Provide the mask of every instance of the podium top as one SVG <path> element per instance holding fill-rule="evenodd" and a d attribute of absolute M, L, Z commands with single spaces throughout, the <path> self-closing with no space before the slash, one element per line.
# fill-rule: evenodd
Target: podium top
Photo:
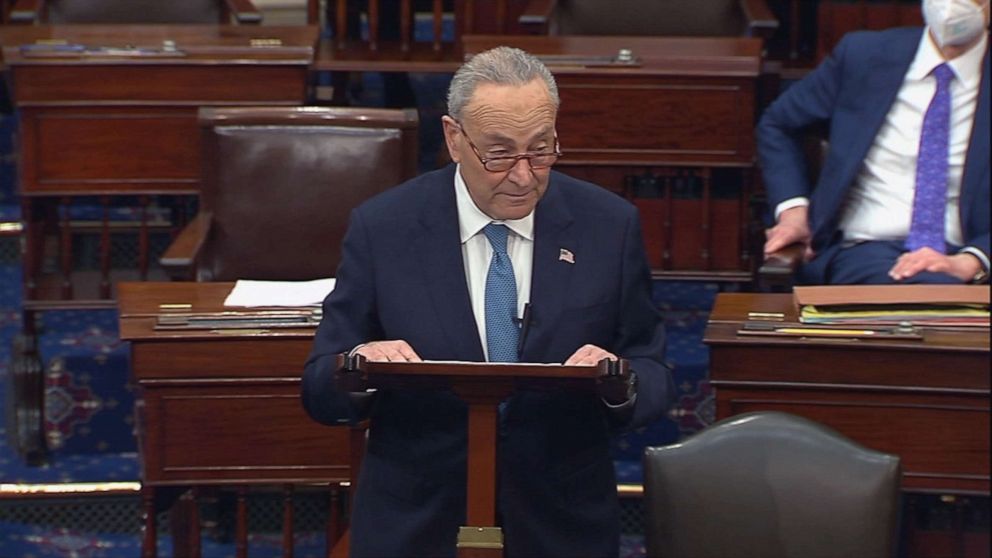
<path fill-rule="evenodd" d="M 601 366 L 595 365 L 568 366 L 555 363 L 501 363 L 449 361 L 399 362 L 380 362 L 367 361 L 360 367 L 363 372 L 372 375 L 381 374 L 403 376 L 467 376 L 517 378 L 523 377 L 536 378 L 552 378 L 591 379 L 599 376 Z"/>

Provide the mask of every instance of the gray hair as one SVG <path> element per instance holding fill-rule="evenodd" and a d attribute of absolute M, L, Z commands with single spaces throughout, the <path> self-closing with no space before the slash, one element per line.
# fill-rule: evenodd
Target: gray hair
<path fill-rule="evenodd" d="M 541 79 L 546 85 L 550 98 L 556 109 L 560 103 L 557 86 L 552 74 L 538 58 L 520 49 L 504 46 L 500 46 L 475 55 L 458 69 L 450 84 L 447 97 L 448 113 L 452 118 L 460 121 L 465 107 L 480 84 L 487 83 L 502 85 L 523 86 L 536 79 Z"/>

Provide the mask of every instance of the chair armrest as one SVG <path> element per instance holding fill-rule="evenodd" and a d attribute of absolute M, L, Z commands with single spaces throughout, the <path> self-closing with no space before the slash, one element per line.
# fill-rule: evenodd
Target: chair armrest
<path fill-rule="evenodd" d="M 159 263 L 171 280 L 190 280 L 194 278 L 195 265 L 198 260 L 204 244 L 211 228 L 212 214 L 208 212 L 200 212 L 184 227 L 159 259 Z"/>
<path fill-rule="evenodd" d="M 557 6 L 557 0 L 529 0 L 523 11 L 519 16 L 517 21 L 519 32 L 523 34 L 547 35 L 551 29 L 549 29 L 551 17 Z"/>
<path fill-rule="evenodd" d="M 758 271 L 758 279 L 762 285 L 770 287 L 791 287 L 796 272 L 802 263 L 806 248 L 805 244 L 797 242 L 789 245 L 776 252 L 769 254 L 763 262 Z"/>
<path fill-rule="evenodd" d="M 225 0 L 228 10 L 234 17 L 237 23 L 242 24 L 259 24 L 262 20 L 262 16 L 257 7 L 253 4 L 251 0 Z"/>
<path fill-rule="evenodd" d="M 32 24 L 38 22 L 41 11 L 44 7 L 44 0 L 17 0 L 9 13 L 9 17 L 10 23 L 19 24 Z"/>
<path fill-rule="evenodd" d="M 769 7 L 766 0 L 739 0 L 740 6 L 747 22 L 747 28 L 748 36 L 761 38 L 767 40 L 774 34 L 778 27 L 779 23 L 776 17 Z"/>

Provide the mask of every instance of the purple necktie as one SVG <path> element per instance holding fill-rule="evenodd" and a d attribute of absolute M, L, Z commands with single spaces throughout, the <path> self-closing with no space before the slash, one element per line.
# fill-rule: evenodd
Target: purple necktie
<path fill-rule="evenodd" d="M 949 129 L 951 103 L 949 87 L 954 74 L 945 62 L 932 70 L 937 82 L 936 91 L 924 117 L 921 134 L 916 173 L 916 181 L 910 230 L 905 246 L 907 250 L 914 251 L 923 247 L 929 247 L 941 253 L 947 253 L 944 239 L 946 199 L 948 171 Z"/>

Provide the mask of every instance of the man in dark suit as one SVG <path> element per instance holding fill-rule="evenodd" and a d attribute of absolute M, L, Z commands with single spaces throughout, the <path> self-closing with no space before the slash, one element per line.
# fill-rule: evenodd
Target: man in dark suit
<path fill-rule="evenodd" d="M 535 362 L 592 365 L 605 358 L 627 358 L 633 373 L 621 379 L 602 378 L 598 393 L 518 391 L 501 405 L 498 450 L 498 513 L 508 557 L 617 556 L 620 516 L 608 439 L 614 429 L 644 424 L 659 417 L 673 393 L 670 376 L 662 361 L 665 332 L 650 295 L 650 282 L 635 208 L 611 192 L 549 170 L 560 154 L 555 126 L 559 98 L 553 77 L 537 59 L 517 49 L 502 47 L 476 55 L 457 72 L 451 84 L 443 125 L 447 147 L 455 164 L 421 176 L 372 199 L 352 212 L 335 289 L 324 302 L 323 317 L 303 378 L 303 403 L 312 417 L 327 424 L 370 417 L 369 439 L 351 519 L 352 556 L 454 556 L 458 527 L 464 524 L 466 505 L 466 405 L 450 391 L 384 390 L 353 397 L 334 390 L 335 354 L 352 351 L 373 360 L 396 361 L 442 360 Z"/>
<path fill-rule="evenodd" d="M 805 283 L 958 283 L 988 280 L 990 232 L 988 1 L 976 0 L 923 0 L 923 10 L 928 27 L 852 33 L 844 37 L 831 56 L 805 78 L 788 89 L 765 112 L 758 126 L 758 149 L 769 200 L 777 224 L 767 231 L 766 254 L 798 241 L 807 244 L 807 261 L 798 278 Z M 804 127 L 829 121 L 829 150 L 815 189 L 810 188 L 800 144 Z"/>

